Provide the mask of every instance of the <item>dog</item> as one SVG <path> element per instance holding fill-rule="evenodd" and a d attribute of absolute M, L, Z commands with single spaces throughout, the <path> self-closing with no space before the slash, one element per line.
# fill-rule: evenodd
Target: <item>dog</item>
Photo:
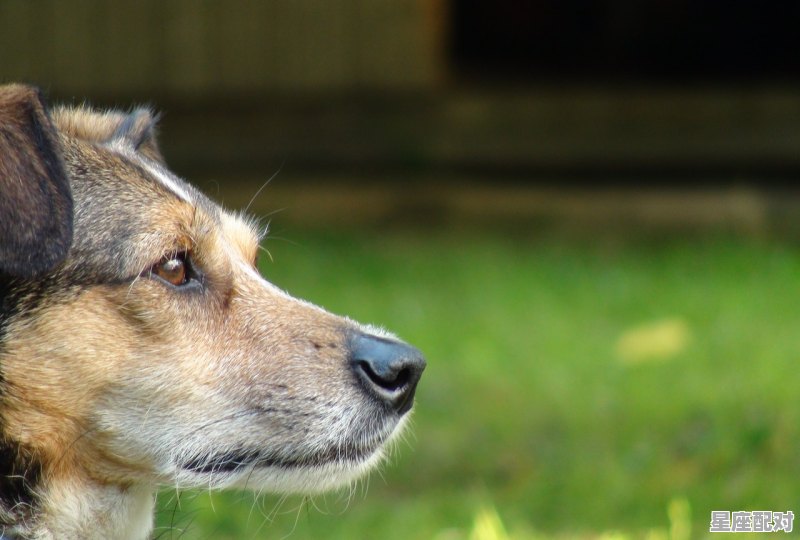
<path fill-rule="evenodd" d="M 259 237 L 255 223 L 242 215 L 226 211 L 168 170 L 157 143 L 155 115 L 143 107 L 128 113 L 77 107 L 49 107 L 38 89 L 23 85 L 0 86 L 0 529 L 2 538 L 49 539 L 142 539 L 151 533 L 155 493 L 160 487 L 249 488 L 281 493 L 315 493 L 352 483 L 380 461 L 387 444 L 405 425 L 426 360 L 419 351 L 385 331 L 340 317 L 293 297 L 263 279 L 256 268 Z"/>

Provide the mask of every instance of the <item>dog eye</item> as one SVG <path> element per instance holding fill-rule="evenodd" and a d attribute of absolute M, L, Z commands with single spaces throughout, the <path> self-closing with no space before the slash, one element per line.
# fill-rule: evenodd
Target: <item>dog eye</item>
<path fill-rule="evenodd" d="M 186 252 L 166 256 L 151 269 L 151 275 L 155 275 L 171 284 L 175 286 L 185 285 L 189 280 L 189 272 Z"/>

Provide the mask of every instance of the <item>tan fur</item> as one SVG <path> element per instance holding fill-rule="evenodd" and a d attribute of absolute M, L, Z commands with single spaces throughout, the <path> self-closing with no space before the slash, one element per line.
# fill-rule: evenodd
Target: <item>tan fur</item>
<path fill-rule="evenodd" d="M 51 110 L 51 118 L 62 134 L 72 138 L 93 142 L 104 142 L 108 140 L 125 118 L 125 114 L 118 111 L 98 111 L 85 107 L 74 108 L 70 107 L 56 107 Z"/>
<path fill-rule="evenodd" d="M 382 447 L 401 427 L 406 417 L 379 409 L 351 374 L 348 336 L 375 332 L 292 297 L 262 279 L 255 268 L 259 237 L 245 218 L 224 211 L 163 168 L 147 119 L 135 118 L 119 128 L 128 116 L 121 113 L 61 108 L 52 113 L 75 200 L 74 244 L 50 279 L 65 286 L 48 293 L 51 297 L 9 320 L 0 354 L 3 380 L 0 424 L 5 438 L 26 454 L 19 459 L 42 465 L 41 480 L 35 487 L 36 508 L 5 530 L 29 538 L 145 538 L 151 526 L 152 501 L 157 486 L 245 486 L 277 491 L 317 491 L 350 482 L 380 460 Z M 202 272 L 202 288 L 178 291 L 148 272 L 165 256 L 185 252 Z M 235 451 L 256 449 L 262 461 L 230 470 L 215 454 Z M 394 337 L 379 333 L 379 339 L 394 343 Z M 206 454 L 214 465 L 203 465 Z"/>
<path fill-rule="evenodd" d="M 111 138 L 123 122 L 127 120 L 130 116 L 119 111 L 98 111 L 85 107 L 56 107 L 51 112 L 51 118 L 63 134 L 74 139 L 99 143 L 103 143 Z M 137 150 L 144 155 L 152 159 L 159 161 L 163 160 L 155 141 L 154 120 L 152 113 L 147 109 L 137 109 L 133 115 L 133 121 L 130 129 L 140 140 Z"/>

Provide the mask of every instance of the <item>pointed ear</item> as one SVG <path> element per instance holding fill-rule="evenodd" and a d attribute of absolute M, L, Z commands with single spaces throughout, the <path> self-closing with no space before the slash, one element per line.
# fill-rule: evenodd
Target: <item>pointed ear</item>
<path fill-rule="evenodd" d="M 140 107 L 125 115 L 121 115 L 121 121 L 110 139 L 122 140 L 130 146 L 136 151 L 155 161 L 164 162 L 156 141 L 156 124 L 158 120 L 158 115 L 146 108 Z"/>
<path fill-rule="evenodd" d="M 0 86 L 0 273 L 23 278 L 31 278 L 46 272 L 63 261 L 72 242 L 73 226 L 73 205 L 68 178 L 63 164 L 58 137 L 48 115 L 44 100 L 37 89 L 21 85 Z"/>

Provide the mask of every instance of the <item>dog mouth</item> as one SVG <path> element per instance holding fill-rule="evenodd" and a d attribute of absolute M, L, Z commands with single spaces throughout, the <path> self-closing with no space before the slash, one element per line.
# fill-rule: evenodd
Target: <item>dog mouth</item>
<path fill-rule="evenodd" d="M 382 444 L 377 443 L 369 446 L 343 445 L 335 446 L 326 450 L 303 455 L 290 457 L 282 454 L 243 448 L 199 455 L 181 464 L 181 468 L 190 472 L 198 474 L 234 473 L 249 467 L 260 468 L 295 469 L 312 468 L 332 464 L 353 465 L 365 461 L 377 451 Z"/>

